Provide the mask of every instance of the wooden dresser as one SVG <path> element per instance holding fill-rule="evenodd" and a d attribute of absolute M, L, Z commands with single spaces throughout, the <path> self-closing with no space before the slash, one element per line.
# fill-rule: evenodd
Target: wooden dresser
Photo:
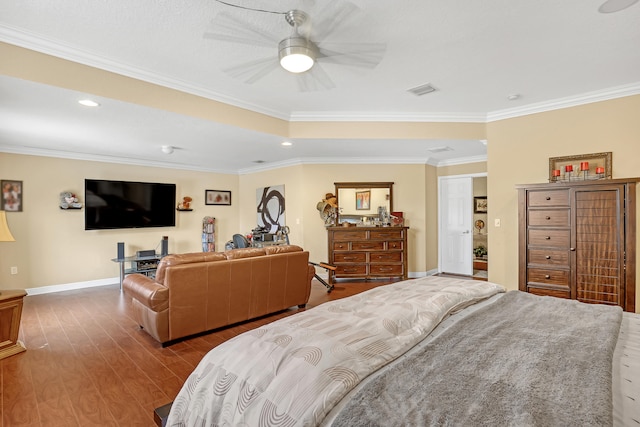
<path fill-rule="evenodd" d="M 329 264 L 337 266 L 336 270 L 329 273 L 329 283 L 334 283 L 336 278 L 374 278 L 395 277 L 407 280 L 408 275 L 407 266 L 407 239 L 408 227 L 327 227 L 328 235 L 328 244 Z"/>
<path fill-rule="evenodd" d="M 626 311 L 635 311 L 635 284 L 636 184 L 639 178 L 524 185 L 517 186 L 519 194 L 519 290 L 532 293 L 579 300 L 583 302 L 619 305 Z"/>

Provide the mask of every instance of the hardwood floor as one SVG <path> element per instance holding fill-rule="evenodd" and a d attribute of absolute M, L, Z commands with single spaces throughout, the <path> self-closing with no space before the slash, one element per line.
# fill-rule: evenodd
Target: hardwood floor
<path fill-rule="evenodd" d="M 130 315 L 130 299 L 119 291 L 118 285 L 112 285 L 57 293 L 25 297 L 20 333 L 20 339 L 25 345 L 28 351 L 0 360 L 0 427 L 33 426 L 155 426 L 152 410 L 174 400 L 183 383 L 204 355 L 211 349 L 236 335 L 300 311 L 293 309 L 177 343 L 164 348 L 141 329 Z M 329 295 L 325 287 L 314 279 L 308 308 L 351 295 L 388 283 L 380 281 L 340 282 Z"/>

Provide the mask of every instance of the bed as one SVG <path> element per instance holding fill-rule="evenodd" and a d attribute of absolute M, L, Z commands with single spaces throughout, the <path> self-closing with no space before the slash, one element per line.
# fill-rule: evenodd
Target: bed
<path fill-rule="evenodd" d="M 210 351 L 190 376 L 173 403 L 167 422 L 171 426 L 213 425 L 276 426 L 529 425 L 640 425 L 640 315 L 622 312 L 620 308 L 538 296 L 516 291 L 506 292 L 502 286 L 492 283 L 430 276 L 379 287 L 345 299 L 329 302 L 235 337 Z"/>

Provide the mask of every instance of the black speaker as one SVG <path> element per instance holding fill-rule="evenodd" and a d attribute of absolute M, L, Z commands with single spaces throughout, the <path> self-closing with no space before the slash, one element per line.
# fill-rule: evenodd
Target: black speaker
<path fill-rule="evenodd" d="M 164 236 L 162 237 L 161 246 L 161 256 L 167 256 L 168 254 L 168 236 Z"/>
<path fill-rule="evenodd" d="M 118 242 L 117 245 L 117 259 L 121 259 L 125 258 L 124 251 L 124 242 Z"/>

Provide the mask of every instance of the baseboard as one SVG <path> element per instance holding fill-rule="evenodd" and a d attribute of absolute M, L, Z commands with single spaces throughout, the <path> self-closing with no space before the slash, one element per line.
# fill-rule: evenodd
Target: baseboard
<path fill-rule="evenodd" d="M 35 295 L 53 293 L 86 288 L 119 284 L 119 276 L 114 278 L 100 279 L 89 281 L 72 283 L 31 288 L 24 289 L 28 295 Z"/>
<path fill-rule="evenodd" d="M 434 269 L 424 272 L 409 272 L 408 275 L 409 278 L 419 278 L 424 277 L 431 276 L 438 273 L 438 269 Z"/>

